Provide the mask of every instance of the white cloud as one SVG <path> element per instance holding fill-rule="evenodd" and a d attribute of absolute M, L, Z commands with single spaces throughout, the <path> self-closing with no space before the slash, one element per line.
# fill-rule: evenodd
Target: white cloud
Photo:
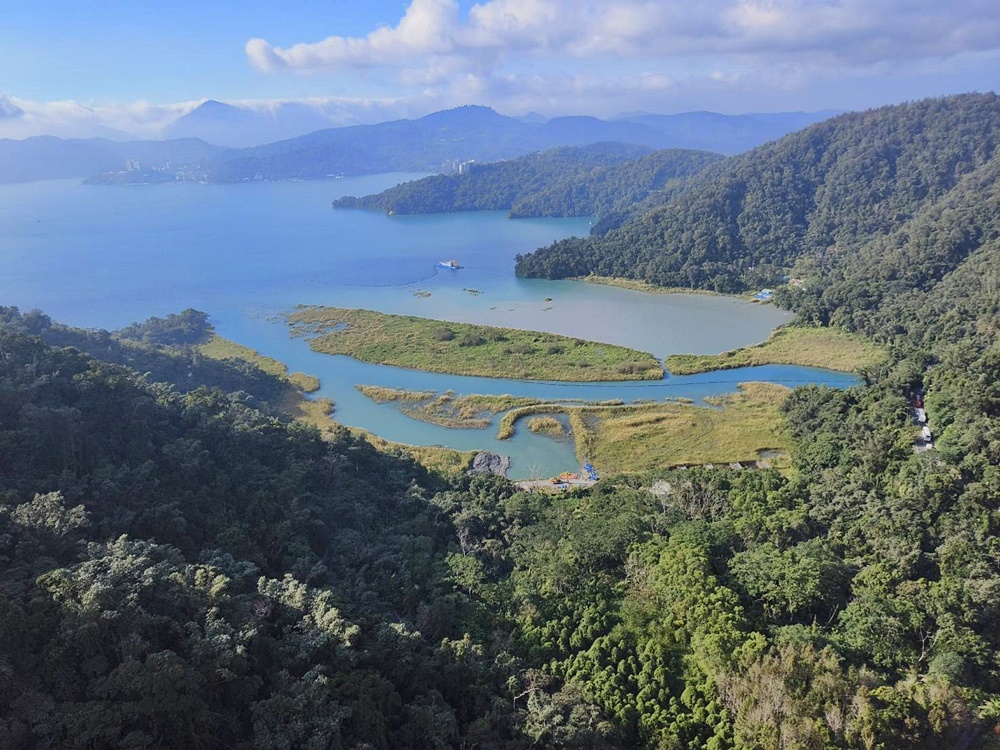
<path fill-rule="evenodd" d="M 439 109 L 470 103 L 489 105 L 504 113 L 585 114 L 605 116 L 636 109 L 665 112 L 710 109 L 726 112 L 866 107 L 925 96 L 995 88 L 1000 62 L 1000 6 L 993 0 L 724 0 L 480 0 L 464 14 L 456 0 L 410 0 L 399 22 L 358 37 L 335 36 L 280 48 L 258 38 L 246 43 L 246 53 L 255 67 L 272 73 L 346 71 L 352 75 L 330 76 L 340 95 L 315 98 L 229 101 L 292 122 L 291 106 L 300 107 L 301 121 L 337 126 L 420 116 Z M 62 136 L 161 137 L 175 119 L 197 107 L 204 99 L 168 104 L 64 101 L 34 102 L 0 94 L 0 137 L 21 138 L 42 133 Z"/>
<path fill-rule="evenodd" d="M 456 29 L 458 20 L 458 3 L 454 0 L 413 0 L 397 27 L 379 27 L 363 38 L 331 36 L 319 42 L 297 44 L 286 49 L 272 46 L 262 39 L 254 38 L 246 42 L 246 52 L 253 65 L 264 71 L 284 69 L 301 70 L 360 68 L 402 64 L 415 55 L 437 55 L 449 53 L 452 46 L 451 33 Z"/>
<path fill-rule="evenodd" d="M 24 116 L 24 111 L 19 107 L 6 95 L 0 93 L 0 120 L 8 120 L 20 118 Z"/>
<path fill-rule="evenodd" d="M 171 124 L 203 103 L 205 99 L 167 104 L 154 104 L 146 102 L 108 102 L 97 104 L 85 104 L 71 100 L 65 101 L 39 102 L 12 97 L 0 93 L 0 138 L 21 139 L 41 135 L 69 138 L 101 137 L 117 140 L 169 137 Z M 276 132 L 289 132 L 278 137 L 286 137 L 321 128 L 372 123 L 407 117 L 417 117 L 451 104 L 440 101 L 435 93 L 406 97 L 322 97 L 279 99 L 233 99 L 225 103 L 268 116 L 276 122 Z"/>
<path fill-rule="evenodd" d="M 156 137 L 164 126 L 198 105 L 197 101 L 163 105 L 152 104 L 145 102 L 86 104 L 71 100 L 38 102 L 0 94 L 0 111 L 15 112 L 15 116 L 0 116 L 0 137 L 21 139 L 38 135 L 49 135 L 68 138 L 102 137 L 117 140 L 132 138 Z"/>
<path fill-rule="evenodd" d="M 450 70 L 502 69 L 505 61 L 564 57 L 593 61 L 603 57 L 655 60 L 753 57 L 775 59 L 791 55 L 804 62 L 832 59 L 845 66 L 951 56 L 970 51 L 1000 49 L 1000 8 L 991 0 L 793 0 L 702 0 L 682 3 L 653 0 L 488 0 L 473 6 L 462 20 L 455 0 L 412 0 L 398 26 L 377 28 L 365 37 L 332 36 L 318 42 L 302 42 L 287 48 L 273 46 L 261 39 L 251 39 L 245 47 L 252 64 L 263 70 L 319 71 L 370 68 L 405 69 L 409 80 L 422 80 L 412 69 L 440 67 L 444 57 Z"/>
<path fill-rule="evenodd" d="M 842 108 L 994 86 L 1000 50 L 1000 9 L 995 0 L 763 0 L 481 0 L 462 14 L 455 0 L 410 0 L 400 23 L 358 37 L 336 36 L 279 47 L 257 38 L 246 43 L 249 60 L 262 71 L 313 73 L 367 70 L 352 86 L 377 84 L 414 101 L 439 104 L 484 103 L 510 113 L 538 110 L 551 114 L 570 111 L 610 116 L 620 108 L 668 111 L 712 108 L 729 111 L 767 108 Z"/>

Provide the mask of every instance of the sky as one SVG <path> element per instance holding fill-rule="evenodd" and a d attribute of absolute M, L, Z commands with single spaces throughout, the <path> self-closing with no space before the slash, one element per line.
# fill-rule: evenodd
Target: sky
<path fill-rule="evenodd" d="M 0 137 L 24 137 L 35 134 L 158 137 L 172 121 L 209 98 L 265 110 L 283 102 L 304 102 L 334 126 L 415 116 L 463 104 L 486 104 L 505 114 L 585 114 L 608 117 L 627 112 L 673 113 L 700 109 L 726 113 L 804 110 L 850 110 L 945 94 L 996 90 L 1000 76 L 1000 3 L 995 0 L 311 0 L 170 0 L 2 0 L 0 7 Z"/>

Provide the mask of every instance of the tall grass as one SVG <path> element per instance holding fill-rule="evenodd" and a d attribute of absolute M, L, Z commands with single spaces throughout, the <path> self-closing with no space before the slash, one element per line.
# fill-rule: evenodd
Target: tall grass
<path fill-rule="evenodd" d="M 738 393 L 712 399 L 718 409 L 672 404 L 592 411 L 595 421 L 592 460 L 604 471 L 637 471 L 676 465 L 754 461 L 765 451 L 790 452 L 791 442 L 780 407 L 790 391 L 782 386 L 766 383 L 743 383 Z"/>
<path fill-rule="evenodd" d="M 529 419 L 528 424 L 529 430 L 535 433 L 543 434 L 553 436 L 561 436 L 563 433 L 563 425 L 559 420 L 550 415 L 544 415 Z"/>
<path fill-rule="evenodd" d="M 538 414 L 567 413 L 578 460 L 593 462 L 601 471 L 609 473 L 638 471 L 668 466 L 757 460 L 762 451 L 776 451 L 784 455 L 791 449 L 791 443 L 780 407 L 789 392 L 785 387 L 767 383 L 743 383 L 737 393 L 711 399 L 715 409 L 674 402 L 622 405 L 577 405 L 547 403 L 512 410 L 502 417 L 498 430 L 498 439 L 509 439 L 514 433 L 516 423 L 523 418 Z"/>
<path fill-rule="evenodd" d="M 855 335 L 833 328 L 789 326 L 776 331 L 763 343 L 714 355 L 670 355 L 665 361 L 666 368 L 674 375 L 687 375 L 716 370 L 767 364 L 785 364 L 818 367 L 845 372 L 853 372 L 872 367 L 884 360 L 886 354 L 884 349 Z"/>
<path fill-rule="evenodd" d="M 497 439 L 506 440 L 513 436 L 516 422 L 521 418 L 537 414 L 550 414 L 564 412 L 575 407 L 569 407 L 563 404 L 543 403 L 516 408 L 504 414 L 499 424 L 498 429 Z"/>

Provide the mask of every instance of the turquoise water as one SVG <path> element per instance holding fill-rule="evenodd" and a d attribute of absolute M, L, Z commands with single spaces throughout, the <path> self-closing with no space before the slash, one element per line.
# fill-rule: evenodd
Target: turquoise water
<path fill-rule="evenodd" d="M 580 283 L 517 279 L 512 272 L 514 256 L 568 235 L 587 233 L 587 219 L 507 220 L 502 211 L 398 218 L 360 211 L 332 211 L 330 201 L 339 195 L 374 193 L 411 175 L 380 175 L 331 181 L 232 185 L 94 186 L 65 181 L 0 186 L 0 304 L 39 309 L 70 325 L 109 328 L 191 307 L 208 311 L 219 333 L 321 378 L 321 394 L 335 400 L 337 420 L 401 442 L 493 450 L 512 456 L 512 476 L 549 475 L 575 466 L 571 445 L 522 430 L 511 441 L 497 442 L 493 430 L 454 430 L 411 420 L 391 405 L 376 405 L 356 391 L 355 384 L 467 393 L 508 393 L 546 398 L 591 400 L 684 397 L 696 399 L 733 391 L 737 382 L 753 379 L 793 384 L 813 382 L 842 386 L 855 382 L 851 376 L 806 368 L 766 367 L 667 379 L 656 383 L 563 384 L 447 376 L 373 365 L 311 352 L 306 342 L 290 337 L 278 316 L 298 304 L 324 304 L 541 330 L 631 346 L 662 356 L 676 352 L 713 353 L 760 341 L 788 316 L 778 309 L 726 298 L 696 295 L 656 295 Z M 455 258 L 463 270 L 435 269 L 435 261 Z"/>

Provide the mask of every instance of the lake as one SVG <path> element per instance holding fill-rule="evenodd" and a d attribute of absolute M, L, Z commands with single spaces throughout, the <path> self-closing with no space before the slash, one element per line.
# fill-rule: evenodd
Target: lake
<path fill-rule="evenodd" d="M 736 383 L 752 379 L 795 384 L 811 382 L 842 386 L 856 382 L 852 376 L 800 367 L 751 368 L 643 383 L 571 384 L 473 378 L 416 372 L 313 353 L 305 341 L 291 338 L 279 315 L 298 304 L 320 304 L 547 331 L 634 347 L 663 357 L 671 353 L 714 353 L 758 342 L 790 316 L 774 307 L 707 295 L 650 294 L 577 282 L 517 279 L 513 273 L 513 257 L 565 236 L 587 234 L 588 219 L 507 219 L 504 212 L 398 217 L 359 211 L 334 211 L 329 202 L 341 195 L 373 193 L 416 175 L 394 174 L 325 181 L 225 185 L 85 186 L 74 180 L 0 186 L 0 304 L 40 309 L 67 325 L 110 328 L 192 307 L 208 312 L 219 333 L 322 379 L 321 394 L 335 401 L 337 420 L 401 442 L 498 451 L 512 456 L 512 476 L 547 475 L 574 467 L 572 446 L 521 429 L 511 441 L 496 442 L 493 430 L 455 430 L 411 420 L 391 405 L 376 405 L 355 390 L 357 384 L 466 393 L 509 393 L 547 398 L 596 400 L 676 397 L 701 398 L 734 390 Z M 454 259 L 464 267 L 457 271 L 434 267 L 436 261 Z"/>

